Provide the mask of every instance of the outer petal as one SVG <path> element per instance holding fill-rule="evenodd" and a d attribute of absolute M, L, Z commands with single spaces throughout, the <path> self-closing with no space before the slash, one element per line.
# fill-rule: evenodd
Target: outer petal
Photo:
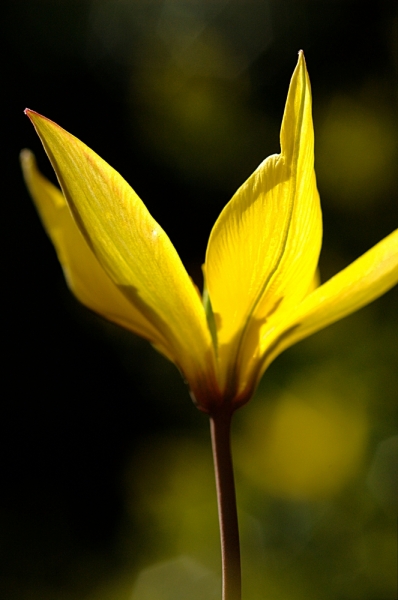
<path fill-rule="evenodd" d="M 275 323 L 275 327 L 264 328 L 260 343 L 263 356 L 260 375 L 278 354 L 295 343 L 363 307 L 379 297 L 398 283 L 398 228 L 367 252 L 305 298 L 292 313 L 289 320 L 282 323 Z"/>
<path fill-rule="evenodd" d="M 251 340 L 255 340 L 260 326 L 274 312 L 287 314 L 305 296 L 313 281 L 321 244 L 322 228 L 320 206 L 314 171 L 314 142 L 311 109 L 311 92 L 303 54 L 301 53 L 291 81 L 281 131 L 281 154 L 272 156 L 265 160 L 235 195 L 222 212 L 211 233 L 206 258 L 206 275 L 210 299 L 217 325 L 220 362 L 226 385 L 231 385 L 233 374 L 245 369 L 245 363 L 252 358 L 253 349 Z"/>
<path fill-rule="evenodd" d="M 126 298 L 113 282 L 101 266 L 77 227 L 62 193 L 38 171 L 33 154 L 28 150 L 23 150 L 21 154 L 21 163 L 26 184 L 38 210 L 46 230 L 55 247 L 60 262 L 63 268 L 68 285 L 79 301 L 93 311 L 147 339 L 157 346 L 165 355 L 169 355 L 170 351 L 167 347 L 167 342 L 145 317 Z"/>
<path fill-rule="evenodd" d="M 210 393 L 217 394 L 217 387 L 215 383 L 213 347 L 204 311 L 197 293 L 174 247 L 165 233 L 151 216 L 142 202 L 122 177 L 96 154 L 76 138 L 51 121 L 31 111 L 27 110 L 55 170 L 63 192 L 78 227 L 100 263 L 117 287 L 135 308 L 167 342 L 171 357 L 184 374 L 197 400 L 204 409 Z"/>

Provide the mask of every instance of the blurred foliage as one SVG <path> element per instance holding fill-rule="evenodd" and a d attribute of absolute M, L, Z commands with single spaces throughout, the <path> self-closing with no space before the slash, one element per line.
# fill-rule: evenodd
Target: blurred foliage
<path fill-rule="evenodd" d="M 321 123 L 317 139 L 317 174 L 332 196 L 332 202 L 342 209 L 358 211 L 366 210 L 370 204 L 377 204 L 378 209 L 387 199 L 396 182 L 396 165 L 398 161 L 398 141 L 395 133 L 398 126 L 396 114 L 383 96 L 383 85 L 369 83 L 369 88 L 364 91 L 360 100 L 348 96 L 334 95 L 324 109 L 325 114 L 320 119 Z"/>
<path fill-rule="evenodd" d="M 346 389 L 343 385 L 337 394 L 332 391 L 318 372 L 317 376 L 307 373 L 304 382 L 293 382 L 294 395 L 285 389 L 281 396 L 276 393 L 272 405 L 264 402 L 253 411 L 246 426 L 238 455 L 240 468 L 255 485 L 267 493 L 278 497 L 296 500 L 317 500 L 332 497 L 357 473 L 363 459 L 367 440 L 368 420 L 361 398 L 361 385 L 356 386 L 355 399 L 350 394 L 345 399 Z M 332 370 L 329 365 L 325 365 L 328 377 Z"/>
<path fill-rule="evenodd" d="M 200 268 L 212 223 L 235 190 L 266 156 L 279 151 L 278 134 L 288 85 L 300 47 L 305 51 L 313 90 L 317 173 L 325 224 L 320 278 L 327 279 L 398 226 L 397 181 L 397 29 L 396 2 L 384 0 L 367 8 L 358 0 L 249 0 L 5 0 L 2 5 L 2 67 L 6 115 L 2 129 L 7 151 L 4 173 L 7 209 L 3 227 L 5 344 L 2 434 L 2 496 L 0 500 L 0 597 L 9 600 L 160 600 L 184 598 L 219 598 L 220 563 L 217 519 L 207 419 L 195 410 L 177 371 L 146 344 L 83 310 L 69 295 L 51 246 L 46 240 L 22 182 L 16 157 L 25 144 L 36 152 L 41 169 L 53 178 L 38 141 L 21 113 L 26 104 L 58 122 L 103 156 L 128 179 L 169 235 L 194 279 L 201 285 Z M 233 441 L 241 521 L 245 600 L 393 600 L 396 596 L 396 505 L 398 295 L 396 288 L 371 306 L 294 347 L 270 366 L 253 401 L 237 414 Z"/>

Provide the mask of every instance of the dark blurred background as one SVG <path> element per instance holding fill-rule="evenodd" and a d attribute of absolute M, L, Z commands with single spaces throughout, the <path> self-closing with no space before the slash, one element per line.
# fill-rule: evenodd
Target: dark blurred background
<path fill-rule="evenodd" d="M 55 182 L 45 154 L 23 110 L 26 106 L 51 118 L 90 146 L 128 180 L 169 235 L 191 275 L 201 286 L 200 273 L 210 229 L 226 201 L 267 155 L 279 152 L 279 131 L 288 85 L 301 47 L 305 52 L 313 93 L 317 175 L 324 215 L 324 247 L 320 264 L 322 281 L 334 274 L 398 226 L 397 175 L 397 21 L 395 1 L 308 0 L 3 0 L 1 12 L 3 137 L 3 395 L 1 424 L 0 597 L 5 600 L 146 600 L 219 598 L 219 546 L 207 419 L 195 410 L 177 370 L 144 342 L 88 313 L 68 292 L 58 262 L 23 185 L 17 154 L 25 146 L 35 151 L 41 170 Z M 397 397 L 398 295 L 395 289 L 366 309 L 289 350 L 271 366 L 251 404 L 237 414 L 234 441 L 243 544 L 245 600 L 394 600 L 396 596 L 396 509 Z"/>

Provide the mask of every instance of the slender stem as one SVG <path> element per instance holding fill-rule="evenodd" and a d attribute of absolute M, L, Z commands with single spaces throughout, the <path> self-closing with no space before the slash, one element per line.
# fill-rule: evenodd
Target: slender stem
<path fill-rule="evenodd" d="M 212 446 L 216 483 L 221 542 L 222 562 L 222 573 L 223 587 L 222 600 L 241 600 L 241 580 L 240 547 L 233 466 L 230 445 L 230 435 L 232 410 L 227 406 L 210 417 Z"/>

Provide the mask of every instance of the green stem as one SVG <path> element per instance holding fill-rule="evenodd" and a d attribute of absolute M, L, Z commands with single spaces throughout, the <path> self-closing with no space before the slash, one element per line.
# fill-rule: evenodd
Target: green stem
<path fill-rule="evenodd" d="M 241 580 L 240 547 L 233 466 L 230 445 L 230 436 L 232 412 L 229 406 L 223 408 L 210 416 L 211 434 L 217 493 L 221 543 L 222 561 L 222 575 L 223 587 L 222 600 L 241 600 Z"/>

